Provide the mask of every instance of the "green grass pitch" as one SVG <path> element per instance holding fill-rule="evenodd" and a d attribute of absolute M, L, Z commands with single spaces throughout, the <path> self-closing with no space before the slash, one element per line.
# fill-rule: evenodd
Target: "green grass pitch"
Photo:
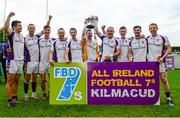
<path fill-rule="evenodd" d="M 43 116 L 50 117 L 56 116 L 58 117 L 62 116 L 67 117 L 86 116 L 93 117 L 100 117 L 98 116 L 105 117 L 113 116 L 116 117 L 126 117 L 130 116 L 143 117 L 150 117 L 154 116 L 165 117 L 163 116 L 170 117 L 176 117 L 180 116 L 180 70 L 173 70 L 175 71 L 170 71 L 168 72 L 170 87 L 171 85 L 171 95 L 174 101 L 175 105 L 174 107 L 169 107 L 166 103 L 165 95 L 161 85 L 161 88 L 160 86 L 161 92 L 161 102 L 160 106 L 154 106 L 152 105 L 146 106 L 140 105 L 142 106 L 136 106 L 128 105 L 130 106 L 120 105 L 61 105 L 57 106 L 49 105 L 48 101 L 40 100 L 42 99 L 36 100 L 32 100 L 31 98 L 29 103 L 27 103 L 23 102 L 24 98 L 23 87 L 23 79 L 22 77 L 19 83 L 19 93 L 18 95 L 21 102 L 21 103 L 17 105 L 13 108 L 7 108 L 6 103 L 5 84 L 0 84 L 0 116 L 12 116 L 29 116 L 33 117 L 31 116 L 37 117 L 35 116 L 45 117 Z M 38 85 L 37 92 L 38 96 L 41 96 L 40 81 L 40 79 L 38 79 Z M 31 91 L 31 86 L 29 90 Z"/>

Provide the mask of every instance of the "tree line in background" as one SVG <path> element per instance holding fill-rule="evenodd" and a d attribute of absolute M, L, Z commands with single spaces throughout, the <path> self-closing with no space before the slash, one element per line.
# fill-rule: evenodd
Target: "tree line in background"
<path fill-rule="evenodd" d="M 6 36 L 2 35 L 6 32 L 4 32 L 4 28 L 2 28 L 4 27 L 0 28 L 0 43 L 6 43 L 8 39 L 8 35 L 6 34 L 4 35 Z M 3 42 L 3 37 L 4 37 L 4 41 Z"/>

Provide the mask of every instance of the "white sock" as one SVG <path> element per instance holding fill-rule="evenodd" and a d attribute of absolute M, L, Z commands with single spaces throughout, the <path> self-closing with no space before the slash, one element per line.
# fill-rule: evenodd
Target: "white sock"
<path fill-rule="evenodd" d="M 32 96 L 36 96 L 36 92 L 32 92 Z"/>
<path fill-rule="evenodd" d="M 28 93 L 25 93 L 25 97 L 28 97 Z"/>
<path fill-rule="evenodd" d="M 171 97 L 167 97 L 167 100 L 171 100 Z"/>

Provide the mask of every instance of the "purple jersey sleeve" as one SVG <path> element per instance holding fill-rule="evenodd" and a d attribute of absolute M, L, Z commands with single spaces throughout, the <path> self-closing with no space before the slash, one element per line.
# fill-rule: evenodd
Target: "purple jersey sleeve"
<path fill-rule="evenodd" d="M 100 38 L 102 40 L 106 37 L 108 36 L 104 35 L 101 35 Z"/>

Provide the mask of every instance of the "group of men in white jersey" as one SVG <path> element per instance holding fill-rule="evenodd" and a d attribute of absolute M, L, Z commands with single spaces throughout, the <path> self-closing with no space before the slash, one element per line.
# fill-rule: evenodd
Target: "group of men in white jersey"
<path fill-rule="evenodd" d="M 25 101 L 28 102 L 29 100 L 28 92 L 29 84 L 32 75 L 32 96 L 33 100 L 38 98 L 36 95 L 36 91 L 37 81 L 36 83 L 38 73 L 40 73 L 42 82 L 41 81 L 41 86 L 43 94 L 43 99 L 46 99 L 45 88 L 45 81 L 46 83 L 45 77 L 46 79 L 45 74 L 49 67 L 47 67 L 49 64 L 49 59 L 48 61 L 49 56 L 49 52 L 51 45 L 53 39 L 49 37 L 50 35 L 50 26 L 49 26 L 52 16 L 49 16 L 49 19 L 43 30 L 39 34 L 35 34 L 35 25 L 33 24 L 29 24 L 27 28 L 29 33 L 29 34 L 24 37 L 21 33 L 22 28 L 21 23 L 21 22 L 16 20 L 12 22 L 12 27 L 13 31 L 10 31 L 9 29 L 10 22 L 10 18 L 16 14 L 12 12 L 8 15 L 6 22 L 5 23 L 5 30 L 8 35 L 9 33 L 9 39 L 7 45 L 7 64 L 9 63 L 10 65 L 8 73 L 7 71 L 8 80 L 6 84 L 6 89 L 7 97 L 8 101 L 7 106 L 10 107 L 19 102 L 17 95 L 18 86 L 18 82 L 20 77 L 20 75 L 23 71 L 23 66 L 25 65 L 26 66 L 25 70 L 24 91 L 25 97 Z M 44 34 L 44 37 L 41 36 Z"/>
<path fill-rule="evenodd" d="M 46 78 L 47 74 L 50 79 L 49 70 L 50 65 L 54 66 L 55 62 L 67 62 L 65 63 L 74 62 L 132 62 L 146 62 L 146 61 L 159 63 L 160 67 L 160 78 L 162 82 L 165 92 L 169 106 L 174 106 L 172 99 L 170 96 L 170 89 L 167 78 L 167 74 L 164 62 L 165 57 L 168 55 L 171 50 L 170 44 L 167 37 L 157 34 L 158 27 L 157 24 L 153 23 L 149 25 L 149 30 L 151 35 L 146 38 L 141 33 L 142 31 L 141 26 L 133 26 L 134 37 L 126 38 L 127 30 L 125 26 L 120 27 L 119 31 L 120 37 L 118 38 L 114 36 L 114 28 L 110 25 L 105 32 L 105 26 L 101 26 L 103 34 L 96 28 L 96 33 L 98 37 L 102 40 L 102 51 L 99 55 L 99 45 L 93 38 L 92 30 L 84 28 L 82 32 L 82 39 L 78 40 L 77 36 L 77 32 L 76 28 L 70 28 L 70 32 L 71 37 L 68 41 L 65 35 L 65 31 L 62 27 L 58 29 L 58 38 L 55 39 L 50 37 L 51 30 L 50 23 L 52 16 L 49 16 L 49 19 L 47 23 L 39 34 L 35 34 L 35 24 L 29 24 L 28 27 L 29 34 L 24 37 L 21 33 L 22 27 L 20 21 L 12 21 L 12 27 L 13 31 L 9 31 L 10 18 L 16 14 L 12 12 L 8 15 L 5 25 L 5 30 L 9 35 L 9 40 L 7 46 L 7 50 L 8 56 L 7 60 L 10 64 L 9 70 L 7 74 L 7 81 L 6 85 L 7 101 L 8 99 L 7 106 L 9 107 L 13 106 L 15 103 L 19 103 L 17 95 L 18 83 L 19 77 L 23 70 L 24 60 L 26 67 L 24 85 L 24 99 L 27 103 L 29 100 L 28 90 L 31 77 L 32 79 L 32 98 L 37 100 L 36 89 L 38 72 L 40 75 L 41 79 L 42 99 L 47 99 L 46 90 L 47 82 Z"/>
<path fill-rule="evenodd" d="M 134 36 L 130 38 L 126 37 L 127 30 L 125 26 L 120 27 L 119 32 L 121 37 L 117 38 L 113 37 L 114 32 L 114 28 L 112 26 L 108 27 L 106 31 L 105 30 L 105 26 L 101 26 L 104 35 L 102 35 L 97 29 L 97 34 L 102 40 L 102 56 L 101 61 L 104 62 L 115 62 L 113 61 L 120 62 L 156 62 L 159 64 L 160 78 L 162 82 L 163 87 L 165 91 L 165 94 L 167 98 L 167 102 L 169 106 L 174 106 L 174 104 L 170 95 L 170 87 L 167 78 L 167 74 L 165 64 L 165 60 L 166 56 L 170 53 L 171 49 L 170 43 L 167 37 L 165 36 L 160 35 L 157 33 L 158 29 L 158 25 L 155 23 L 151 23 L 149 26 L 150 37 L 148 35 L 146 39 L 145 36 L 141 34 L 142 31 L 141 26 L 134 26 L 133 29 Z M 115 42 L 117 41 L 118 43 Z"/>

